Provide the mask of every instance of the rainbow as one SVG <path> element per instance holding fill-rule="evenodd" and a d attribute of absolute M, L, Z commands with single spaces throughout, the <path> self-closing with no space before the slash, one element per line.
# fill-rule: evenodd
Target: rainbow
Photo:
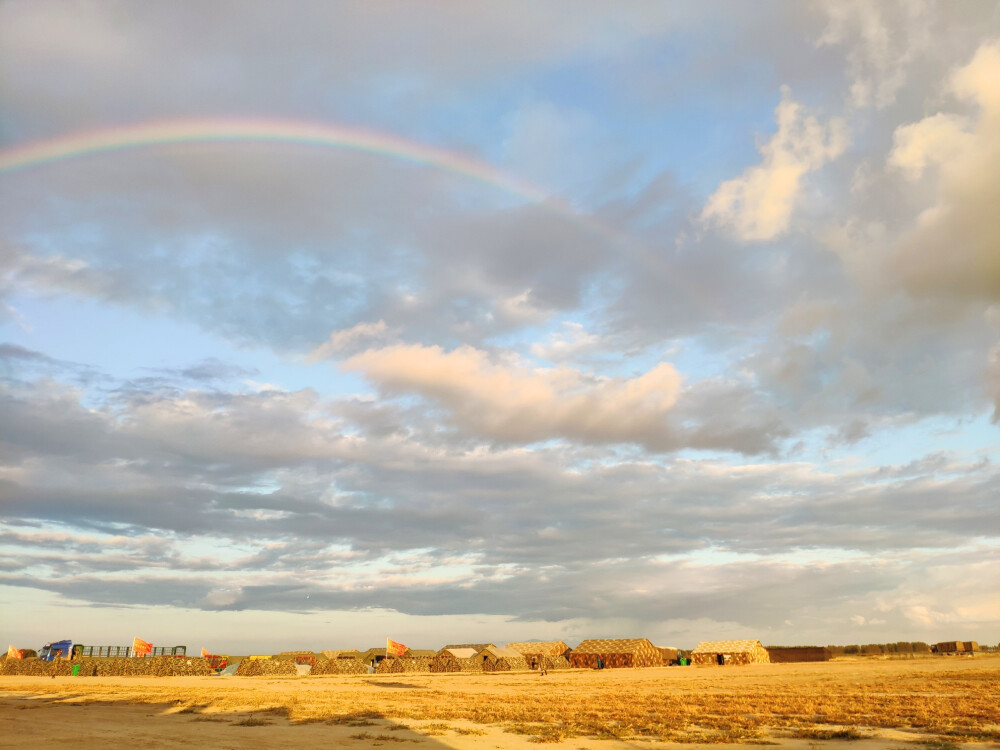
<path fill-rule="evenodd" d="M 533 203 L 544 203 L 553 199 L 549 192 L 507 173 L 488 163 L 464 154 L 408 140 L 395 135 L 340 125 L 269 119 L 184 119 L 186 120 L 150 122 L 70 134 L 0 150 L 0 174 L 89 155 L 170 144 L 224 142 L 269 143 L 297 144 L 364 152 L 439 169 L 488 184 Z"/>
<path fill-rule="evenodd" d="M 662 255 L 650 252 L 641 241 L 591 215 L 578 211 L 569 203 L 550 192 L 469 155 L 405 139 L 392 134 L 335 124 L 276 119 L 191 119 L 149 122 L 68 134 L 51 139 L 23 144 L 0 150 L 0 177 L 20 170 L 90 155 L 184 143 L 274 143 L 351 150 L 426 166 L 469 178 L 492 186 L 589 229 L 625 252 L 641 251 L 646 261 L 672 266 Z M 705 299 L 697 283 L 671 267 L 670 282 L 688 298 Z"/>

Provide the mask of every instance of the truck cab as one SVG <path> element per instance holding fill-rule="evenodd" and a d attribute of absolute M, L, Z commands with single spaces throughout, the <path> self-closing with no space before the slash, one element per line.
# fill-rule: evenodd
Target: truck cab
<path fill-rule="evenodd" d="M 58 657 L 69 659 L 73 654 L 73 643 L 71 639 L 48 643 L 38 651 L 38 658 L 43 661 L 52 661 Z"/>

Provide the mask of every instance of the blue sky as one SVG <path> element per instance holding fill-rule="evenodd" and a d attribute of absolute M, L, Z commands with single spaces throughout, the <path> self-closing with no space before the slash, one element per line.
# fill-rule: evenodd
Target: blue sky
<path fill-rule="evenodd" d="M 1000 511 L 1000 238 L 994 208 L 1000 198 L 1000 14 L 993 2 L 523 3 L 453 5 L 394 3 L 87 3 L 11 1 L 0 6 L 0 621 L 0 635 L 20 648 L 67 636 L 81 642 L 153 641 L 237 652 L 371 646 L 385 635 L 418 647 L 461 641 L 643 636 L 682 648 L 706 639 L 749 638 L 784 644 L 1000 639 Z M 397 154 L 289 142 L 199 140 L 197 120 L 348 127 L 443 150 L 493 169 L 492 182 Z M 190 138 L 3 168 L 4 159 L 46 140 L 167 123 L 189 124 Z M 528 182 L 549 197 L 541 202 L 498 185 Z"/>

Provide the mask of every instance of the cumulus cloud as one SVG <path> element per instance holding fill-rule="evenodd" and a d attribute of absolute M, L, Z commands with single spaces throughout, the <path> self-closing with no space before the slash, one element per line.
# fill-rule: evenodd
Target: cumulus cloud
<path fill-rule="evenodd" d="M 778 130 L 759 150 L 763 158 L 761 164 L 747 168 L 740 177 L 723 182 L 708 200 L 701 213 L 701 220 L 726 227 L 740 239 L 746 241 L 768 240 L 786 231 L 801 190 L 804 177 L 842 154 L 848 145 L 848 132 L 845 120 L 832 118 L 824 124 L 814 116 L 806 114 L 802 105 L 792 100 L 790 90 L 783 86 L 781 101 L 774 112 Z"/>
<path fill-rule="evenodd" d="M 943 570 L 941 557 L 1000 532 L 991 513 L 998 481 L 995 467 L 973 466 L 944 452 L 910 464 L 833 472 L 808 463 L 733 463 L 713 458 L 696 460 L 562 444 L 528 450 L 433 440 L 437 427 L 400 412 L 407 433 L 373 430 L 363 404 L 346 409 L 309 391 L 256 394 L 192 391 L 110 393 L 106 404 L 82 404 L 83 393 L 46 379 L 0 389 L 0 423 L 16 426 L 1 437 L 0 494 L 7 526 L 0 545 L 22 564 L 3 568 L 0 584 L 41 589 L 101 605 L 172 605 L 208 610 L 311 611 L 366 608 L 377 594 L 402 612 L 417 615 L 495 613 L 525 620 L 567 621 L 577 617 L 610 618 L 627 609 L 639 623 L 662 622 L 667 594 L 685 592 L 673 615 L 694 611 L 707 618 L 759 626 L 816 616 L 817 604 L 797 605 L 823 592 L 825 618 L 847 618 L 876 597 L 888 602 L 887 627 L 908 623 L 903 602 L 921 589 L 920 570 L 939 569 L 934 591 L 949 591 L 948 581 L 966 575 L 966 560 Z M 415 360 L 427 363 L 391 387 L 420 395 L 442 377 L 439 406 L 457 397 L 484 411 L 536 408 L 568 425 L 580 419 L 577 400 L 598 412 L 666 399 L 675 376 L 669 372 L 603 383 L 575 370 L 547 370 L 490 359 L 482 350 L 424 351 L 429 347 L 388 347 L 366 363 L 379 377 Z M 923 598 L 918 603 L 962 623 L 974 616 L 968 595 L 950 602 L 950 594 Z M 927 558 L 916 571 L 904 558 L 916 544 Z M 742 407 L 725 401 L 719 407 L 733 419 Z M 736 562 L 715 560 L 714 550 L 737 556 Z M 662 375 L 666 388 L 651 388 Z"/>
<path fill-rule="evenodd" d="M 1000 41 L 981 46 L 969 63 L 953 72 L 947 90 L 960 101 L 976 107 L 975 115 L 939 113 L 898 128 L 887 164 L 901 171 L 910 182 L 925 181 L 935 197 L 900 241 L 893 256 L 893 268 L 911 293 L 949 296 L 958 299 L 1000 299 L 1000 224 L 996 219 L 996 208 L 1000 203 Z"/>
<path fill-rule="evenodd" d="M 682 378 L 670 363 L 661 363 L 635 378 L 598 377 L 569 367 L 534 368 L 516 360 L 498 362 L 491 360 L 487 352 L 467 346 L 446 352 L 442 347 L 400 344 L 380 349 L 370 349 L 347 359 L 341 367 L 362 373 L 387 393 L 415 393 L 430 399 L 447 409 L 461 428 L 480 436 L 501 441 L 530 442 L 561 437 L 588 443 L 633 442 L 653 446 L 664 444 L 668 435 L 667 416 L 676 403 Z"/>

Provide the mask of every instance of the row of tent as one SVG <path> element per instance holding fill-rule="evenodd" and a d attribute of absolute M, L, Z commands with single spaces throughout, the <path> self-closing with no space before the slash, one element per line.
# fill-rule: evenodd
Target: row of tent
<path fill-rule="evenodd" d="M 831 657 L 828 649 L 810 647 L 767 649 L 757 640 L 704 641 L 690 653 L 674 648 L 661 648 L 644 638 L 629 639 L 586 639 L 573 649 L 562 641 L 513 642 L 501 647 L 491 643 L 448 644 L 437 651 L 408 648 L 401 659 L 407 662 L 418 663 L 429 671 L 503 671 L 520 669 L 601 668 L 639 668 L 677 664 L 730 665 L 796 661 L 825 661 Z M 384 648 L 373 648 L 363 652 L 356 650 L 323 651 L 321 656 L 327 660 L 338 659 L 358 660 L 371 670 L 390 671 L 387 664 L 380 670 L 381 662 L 388 657 Z M 308 652 L 299 652 L 295 659 L 301 663 L 311 662 Z M 286 652 L 286 657 L 297 652 Z"/>

